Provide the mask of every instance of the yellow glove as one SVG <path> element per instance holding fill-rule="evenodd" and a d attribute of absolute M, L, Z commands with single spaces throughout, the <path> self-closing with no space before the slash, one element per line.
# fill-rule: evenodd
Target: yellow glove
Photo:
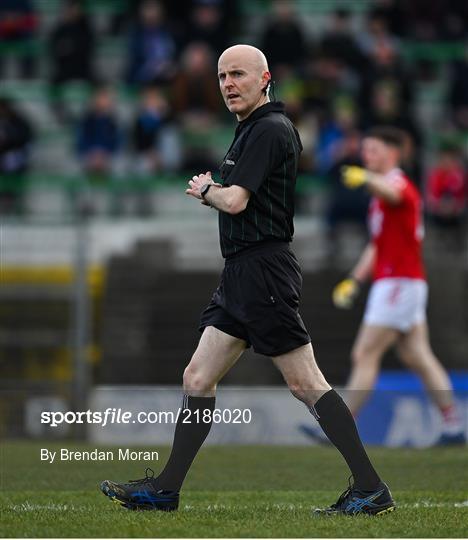
<path fill-rule="evenodd" d="M 342 166 L 341 169 L 342 179 L 345 186 L 350 189 L 356 189 L 363 185 L 367 182 L 368 178 L 368 172 L 364 168 L 357 166 Z"/>
<path fill-rule="evenodd" d="M 360 286 L 357 280 L 352 278 L 348 278 L 343 280 L 336 285 L 333 290 L 332 296 L 334 305 L 338 308 L 343 309 L 350 309 L 354 302 L 360 291 Z"/>

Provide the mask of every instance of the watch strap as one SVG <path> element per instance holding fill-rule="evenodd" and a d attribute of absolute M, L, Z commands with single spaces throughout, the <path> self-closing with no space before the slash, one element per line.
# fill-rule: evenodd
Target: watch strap
<path fill-rule="evenodd" d="M 206 183 L 208 184 L 204 184 L 201 189 L 200 192 L 201 197 L 204 199 L 208 191 L 213 184 L 211 183 Z"/>

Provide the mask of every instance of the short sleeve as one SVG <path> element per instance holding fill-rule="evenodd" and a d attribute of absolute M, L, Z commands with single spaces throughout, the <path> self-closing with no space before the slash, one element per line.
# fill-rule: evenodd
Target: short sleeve
<path fill-rule="evenodd" d="M 415 191 L 410 181 L 401 174 L 392 176 L 389 180 L 389 183 L 393 186 L 397 188 L 400 194 L 401 198 L 401 204 L 413 203 L 415 199 Z"/>
<path fill-rule="evenodd" d="M 227 183 L 231 185 L 238 185 L 247 189 L 253 193 L 257 192 L 263 182 L 286 156 L 286 147 L 280 126 L 269 122 L 260 122 L 253 127 L 246 140 L 243 149 L 227 179 Z"/>

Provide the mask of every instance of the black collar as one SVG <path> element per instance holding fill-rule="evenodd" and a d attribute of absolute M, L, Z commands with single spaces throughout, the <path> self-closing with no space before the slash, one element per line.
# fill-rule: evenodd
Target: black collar
<path fill-rule="evenodd" d="M 277 101 L 273 102 L 269 102 L 261 106 L 256 109 L 245 119 L 239 122 L 237 127 L 236 132 L 240 132 L 244 127 L 271 112 L 276 112 L 284 114 L 285 110 L 285 106 L 283 102 Z"/>

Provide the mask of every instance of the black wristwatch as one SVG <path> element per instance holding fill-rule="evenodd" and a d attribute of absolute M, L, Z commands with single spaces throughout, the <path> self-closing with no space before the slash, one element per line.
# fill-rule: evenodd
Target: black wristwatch
<path fill-rule="evenodd" d="M 208 184 L 204 184 L 200 190 L 200 194 L 202 199 L 204 199 L 208 191 L 213 184 L 211 183 L 206 183 Z"/>

